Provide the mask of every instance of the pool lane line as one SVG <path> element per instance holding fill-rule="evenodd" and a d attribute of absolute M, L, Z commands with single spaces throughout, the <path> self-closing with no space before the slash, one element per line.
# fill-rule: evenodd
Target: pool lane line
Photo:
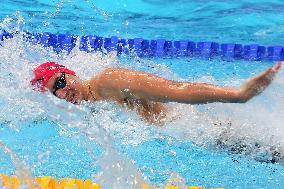
<path fill-rule="evenodd" d="M 63 51 L 70 53 L 78 42 L 80 51 L 91 52 L 89 53 L 100 51 L 108 53 L 114 51 L 119 55 L 123 54 L 130 55 L 136 55 L 140 57 L 198 57 L 209 58 L 220 57 L 224 60 L 229 61 L 239 60 L 241 59 L 251 61 L 279 61 L 284 60 L 284 47 L 279 45 L 265 46 L 258 44 L 249 44 L 225 43 L 220 43 L 209 41 L 196 42 L 189 40 L 183 40 L 173 41 L 165 39 L 156 39 L 150 40 L 141 38 L 125 39 L 116 36 L 108 37 L 103 37 L 95 35 L 89 35 L 79 36 L 71 34 L 55 34 L 48 32 L 38 33 L 22 32 L 25 40 L 33 44 L 39 44 L 45 47 L 52 47 L 55 52 L 59 53 Z M 20 33 L 13 34 L 4 30 L 0 30 L 0 41 L 3 41 L 7 39 L 13 38 L 13 36 Z"/>
<path fill-rule="evenodd" d="M 30 185 L 29 189 L 35 189 L 39 187 L 43 189 L 96 189 L 101 189 L 100 185 L 96 183 L 93 183 L 91 179 L 85 180 L 70 178 L 63 178 L 59 180 L 55 179 L 50 176 L 43 176 L 41 177 L 35 178 L 36 183 L 32 186 Z M 11 189 L 18 189 L 21 185 L 21 182 L 23 182 L 22 184 L 25 184 L 25 181 L 21 181 L 19 178 L 14 175 L 10 176 L 4 174 L 0 174 L 0 186 L 3 187 Z M 151 189 L 149 188 L 158 189 L 179 189 L 179 187 L 178 186 L 168 185 L 161 187 L 156 186 L 148 187 L 148 185 L 144 183 L 141 184 L 141 189 Z M 198 186 L 188 186 L 187 189 L 206 189 L 206 188 Z M 210 188 L 213 189 L 225 189 L 223 188 Z"/>

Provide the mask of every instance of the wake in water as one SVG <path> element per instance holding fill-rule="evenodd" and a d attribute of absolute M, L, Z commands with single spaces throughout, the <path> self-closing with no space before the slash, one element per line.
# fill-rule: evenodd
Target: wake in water
<path fill-rule="evenodd" d="M 79 76 L 86 79 L 108 67 L 126 67 L 132 69 L 144 70 L 174 80 L 193 79 L 180 77 L 163 64 L 156 64 L 152 61 L 135 58 L 125 58 L 120 62 L 116 56 L 112 54 L 107 55 L 100 53 L 87 53 L 79 51 L 78 44 L 70 54 L 61 53 L 57 54 L 50 48 L 43 48 L 39 45 L 33 45 L 25 41 L 20 33 L 12 39 L 5 40 L 0 48 L 0 99 L 1 109 L 5 110 L 0 112 L 0 123 L 20 130 L 22 123 L 28 120 L 38 120 L 45 118 L 53 121 L 66 130 L 75 128 L 88 137 L 90 143 L 94 142 L 102 146 L 105 151 L 103 157 L 93 160 L 102 167 L 102 171 L 94 177 L 97 181 L 107 188 L 115 188 L 119 185 L 125 184 L 125 188 L 135 188 L 137 183 L 148 182 L 132 162 L 117 152 L 113 144 L 116 141 L 133 146 L 163 135 L 169 135 L 185 141 L 191 141 L 212 150 L 218 150 L 241 154 L 265 162 L 283 162 L 284 133 L 282 124 L 284 120 L 283 99 L 284 90 L 282 87 L 284 82 L 283 69 L 269 89 L 262 95 L 245 104 L 224 104 L 218 103 L 195 106 L 172 103 L 167 104 L 172 109 L 171 116 L 179 118 L 167 123 L 162 127 L 148 124 L 142 121 L 137 114 L 111 102 L 96 102 L 92 104 L 84 103 L 80 106 L 76 106 L 55 98 L 52 94 L 47 93 L 43 94 L 32 88 L 29 81 L 33 76 L 32 70 L 34 66 L 48 60 L 56 61 L 76 71 Z M 243 82 L 241 78 L 233 78 L 236 84 L 237 85 Z M 209 77 L 212 83 L 219 84 L 213 77 Z M 198 77 L 196 81 L 208 80 L 208 78 Z M 121 178 L 112 180 L 108 173 L 112 173 L 112 178 Z M 233 80 L 228 80 L 224 83 L 229 84 Z"/>
<path fill-rule="evenodd" d="M 240 154 L 254 159 L 258 161 L 270 163 L 279 163 L 284 165 L 284 151 L 283 118 L 281 115 L 284 113 L 283 108 L 283 88 L 280 87 L 284 84 L 283 72 L 282 70 L 280 75 L 276 78 L 274 82 L 264 94 L 257 97 L 245 104 L 227 104 L 217 103 L 204 105 L 200 105 L 193 109 L 189 114 L 188 110 L 177 123 L 168 125 L 166 131 L 162 131 L 181 138 L 184 140 L 188 139 L 198 144 L 214 150 L 218 150 L 225 151 L 231 154 Z M 185 112 L 184 108 L 179 109 L 177 112 Z"/>
<path fill-rule="evenodd" d="M 130 167 L 128 173 L 123 174 L 117 170 L 117 176 L 114 171 L 114 178 L 121 178 L 120 182 L 113 179 L 108 179 L 100 177 L 99 183 L 107 188 L 117 188 L 116 186 L 120 184 L 125 184 L 131 186 L 137 185 L 133 180 L 134 176 L 138 180 L 146 182 L 136 168 L 132 165 L 131 161 L 127 161 L 122 155 L 116 155 L 118 152 L 112 147 L 111 140 L 104 141 L 108 134 L 98 127 L 97 130 L 90 130 L 89 127 L 94 127 L 95 122 L 90 123 L 88 119 L 84 119 L 84 117 L 90 115 L 90 110 L 88 106 L 76 107 L 58 100 L 48 94 L 42 94 L 31 87 L 30 82 L 32 75 L 33 62 L 41 62 L 47 59 L 52 59 L 60 62 L 66 57 L 58 55 L 49 49 L 43 49 L 38 46 L 32 46 L 24 42 L 21 34 L 11 39 L 5 41 L 0 49 L 1 56 L 0 71 L 1 69 L 0 79 L 1 83 L 0 98 L 1 109 L 6 111 L 1 111 L 0 116 L 0 121 L 1 125 L 12 127 L 16 129 L 20 129 L 23 122 L 30 120 L 39 120 L 46 117 L 50 120 L 54 121 L 67 130 L 74 127 L 80 129 L 82 133 L 87 135 L 90 139 L 95 138 L 98 143 L 104 146 L 105 152 L 103 157 L 102 168 L 108 169 L 108 167 L 104 166 L 103 162 L 109 162 L 108 166 L 121 164 L 120 169 L 124 167 Z M 108 66 L 108 62 L 114 59 L 107 57 L 104 58 L 100 53 L 96 55 L 92 55 L 88 63 L 93 62 L 98 64 L 92 66 L 88 66 L 88 69 L 81 70 L 84 64 L 81 65 L 77 64 L 77 69 L 80 74 L 90 71 L 93 73 Z M 88 54 L 82 53 L 78 55 L 77 60 L 88 60 Z M 66 64 L 72 64 L 73 56 L 72 54 L 66 62 Z M 101 173 L 106 173 L 110 171 L 106 170 Z M 20 169 L 22 168 L 16 165 L 16 168 Z M 101 140 L 98 136 L 102 136 Z M 112 169 L 116 169 L 114 166 Z"/>

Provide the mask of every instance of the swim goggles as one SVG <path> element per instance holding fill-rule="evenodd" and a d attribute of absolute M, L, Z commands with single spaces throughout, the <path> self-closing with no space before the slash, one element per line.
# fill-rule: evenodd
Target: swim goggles
<path fill-rule="evenodd" d="M 57 96 L 56 94 L 57 90 L 62 89 L 66 86 L 66 81 L 65 74 L 66 73 L 62 72 L 61 76 L 57 78 L 54 84 L 53 90 L 54 89 L 53 93 L 56 97 Z"/>

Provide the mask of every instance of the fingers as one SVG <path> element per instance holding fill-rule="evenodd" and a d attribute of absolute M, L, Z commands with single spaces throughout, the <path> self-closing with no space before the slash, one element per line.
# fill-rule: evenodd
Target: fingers
<path fill-rule="evenodd" d="M 242 86 L 241 90 L 243 94 L 241 94 L 245 97 L 243 99 L 246 101 L 253 97 L 254 96 L 259 94 L 270 84 L 273 79 L 275 75 L 279 70 L 281 68 L 282 64 L 281 62 L 277 62 L 273 67 L 269 68 L 265 71 L 254 77 L 249 80 L 248 81 L 247 83 Z"/>
<path fill-rule="evenodd" d="M 282 63 L 281 62 L 277 62 L 273 67 L 268 69 L 265 73 L 267 73 L 268 77 L 268 78 L 273 79 L 273 78 L 275 75 L 280 69 L 282 65 Z"/>
<path fill-rule="evenodd" d="M 274 79 L 273 78 L 275 75 L 280 69 L 282 65 L 282 64 L 281 62 L 277 62 L 274 66 L 268 69 L 262 74 L 260 75 L 265 76 L 270 79 Z"/>
<path fill-rule="evenodd" d="M 268 68 L 267 70 L 254 77 L 256 79 L 268 77 L 272 77 L 274 74 L 273 68 Z"/>
<path fill-rule="evenodd" d="M 272 68 L 273 71 L 276 72 L 281 68 L 282 64 L 281 62 L 277 62 Z"/>

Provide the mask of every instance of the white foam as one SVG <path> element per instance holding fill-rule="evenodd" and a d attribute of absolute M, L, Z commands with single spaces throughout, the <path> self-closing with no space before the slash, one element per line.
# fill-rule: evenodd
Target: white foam
<path fill-rule="evenodd" d="M 116 151 L 111 142 L 115 140 L 126 144 L 137 145 L 143 142 L 157 137 L 163 133 L 187 141 L 192 141 L 198 144 L 218 151 L 218 143 L 229 149 L 238 145 L 240 141 L 250 149 L 244 153 L 256 158 L 261 158 L 265 152 L 271 157 L 273 150 L 270 149 L 276 147 L 282 150 L 284 146 L 284 131 L 283 127 L 284 117 L 284 91 L 283 87 L 284 81 L 283 68 L 273 83 L 264 93 L 245 104 L 228 104 L 216 103 L 196 106 L 173 103 L 167 104 L 172 110 L 172 116 L 179 118 L 161 127 L 156 127 L 143 122 L 135 112 L 130 111 L 112 102 L 98 102 L 91 104 L 86 103 L 81 106 L 76 106 L 59 99 L 48 93 L 43 94 L 33 89 L 30 84 L 30 80 L 33 76 L 32 68 L 36 65 L 48 60 L 56 61 L 76 71 L 81 78 L 86 79 L 108 67 L 127 67 L 133 69 L 142 69 L 170 79 L 184 80 L 164 65 L 156 64 L 152 61 L 137 59 L 127 59 L 120 63 L 116 56 L 99 53 L 86 53 L 78 50 L 78 46 L 69 54 L 57 54 L 50 48 L 43 48 L 39 45 L 33 45 L 25 43 L 20 34 L 11 39 L 5 40 L 0 48 L 0 102 L 2 111 L 0 113 L 0 122 L 19 130 L 23 121 L 47 118 L 56 122 L 59 126 L 68 131 L 70 127 L 78 128 L 81 134 L 86 134 L 89 138 L 90 142 L 94 141 L 104 147 L 107 153 L 96 162 L 102 166 L 102 174 L 94 176 L 107 188 L 116 188 L 109 183 L 121 184 L 126 180 L 130 187 L 136 187 L 134 180 L 140 180 L 144 177 L 131 162 Z M 218 84 L 214 77 L 209 75 L 204 78 L 199 78 L 199 82 L 203 81 Z M 110 171 L 121 176 L 121 180 L 114 181 L 109 179 Z M 223 83 L 229 83 L 240 84 L 244 79 L 236 77 Z M 254 146 L 257 142 L 261 147 Z"/>

